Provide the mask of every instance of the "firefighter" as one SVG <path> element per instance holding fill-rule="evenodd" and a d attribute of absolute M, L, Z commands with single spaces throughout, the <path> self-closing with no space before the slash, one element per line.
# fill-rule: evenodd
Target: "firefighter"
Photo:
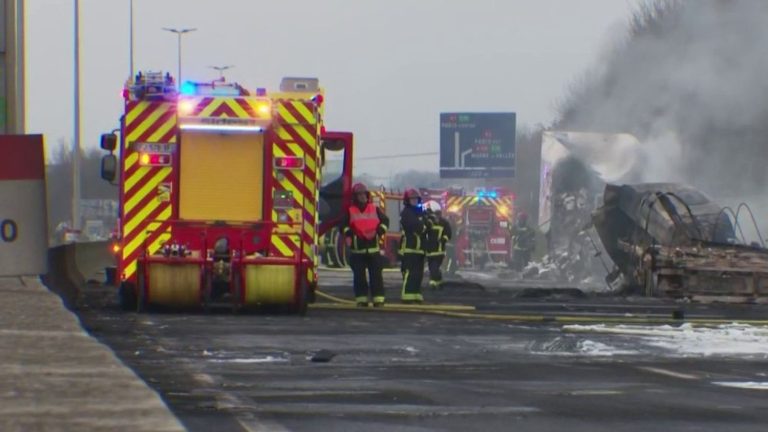
<path fill-rule="evenodd" d="M 424 239 L 427 229 L 431 228 L 432 222 L 427 219 L 421 204 L 421 197 L 418 191 L 414 189 L 407 189 L 403 197 L 404 205 L 400 215 L 400 223 L 402 230 L 400 253 L 402 260 L 403 282 L 401 297 L 402 303 L 417 304 L 423 303 L 423 297 L 421 291 L 421 285 L 423 278 L 425 259 L 425 252 L 423 247 Z"/>
<path fill-rule="evenodd" d="M 383 282 L 383 270 L 380 243 L 380 238 L 386 233 L 389 220 L 382 210 L 372 202 L 370 193 L 364 184 L 358 183 L 353 186 L 353 203 L 349 208 L 345 216 L 343 232 L 346 237 L 350 250 L 350 264 L 353 274 L 354 293 L 358 307 L 367 307 L 371 295 L 374 307 L 380 307 L 384 305 L 385 297 Z M 366 269 L 368 274 L 368 280 L 366 280 Z"/>
<path fill-rule="evenodd" d="M 511 232 L 513 249 L 513 265 L 515 270 L 521 271 L 526 267 L 530 260 L 535 246 L 535 233 L 533 229 L 528 226 L 528 215 L 524 212 L 520 212 L 517 217 L 515 225 L 511 228 Z"/>
<path fill-rule="evenodd" d="M 449 222 L 442 216 L 440 204 L 435 201 L 428 201 L 425 205 L 427 217 L 433 226 L 426 232 L 425 251 L 430 277 L 429 284 L 432 289 L 439 289 L 442 283 L 442 277 L 441 268 L 446 252 L 446 244 L 451 239 L 452 231 Z"/>

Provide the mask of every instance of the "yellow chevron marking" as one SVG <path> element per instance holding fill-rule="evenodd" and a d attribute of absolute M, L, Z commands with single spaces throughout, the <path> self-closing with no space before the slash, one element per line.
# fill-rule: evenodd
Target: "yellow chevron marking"
<path fill-rule="evenodd" d="M 133 194 L 124 204 L 124 214 L 129 213 L 141 200 L 145 196 L 149 193 L 156 191 L 157 186 L 171 173 L 171 167 L 169 167 L 159 169 L 157 174 L 138 191 Z M 128 193 L 126 190 L 126 196 Z"/>
<path fill-rule="evenodd" d="M 159 238 L 149 246 L 149 250 L 150 254 L 156 253 L 162 246 L 166 242 L 170 239 L 170 232 L 157 237 Z M 126 264 L 125 271 L 126 278 L 131 278 L 136 271 L 138 260 L 134 258 L 134 260 Z"/>
<path fill-rule="evenodd" d="M 293 143 L 294 139 L 287 131 L 286 129 L 281 127 L 277 129 L 278 137 L 282 140 L 288 142 L 289 146 L 293 144 L 298 146 L 298 144 Z M 315 174 L 317 170 L 316 156 L 304 154 L 306 166 Z M 316 148 L 315 143 L 316 140 L 313 137 L 312 140 L 308 141 L 309 145 L 310 145 Z M 300 127 L 294 127 L 298 130 Z"/>
<path fill-rule="evenodd" d="M 143 245 L 144 240 L 146 237 L 146 232 L 138 234 L 135 239 L 126 246 L 123 251 L 123 259 L 127 259 L 135 250 Z M 151 244 L 148 247 L 150 255 L 156 253 L 159 249 L 170 237 L 170 233 L 169 229 L 165 233 L 161 235 Z M 127 278 L 129 278 L 136 272 L 137 260 L 135 259 L 126 263 L 124 272 Z M 172 210 L 170 206 L 158 216 L 158 220 L 167 220 L 170 218 Z M 151 223 L 146 230 L 158 229 L 160 225 L 159 223 Z"/>
<path fill-rule="evenodd" d="M 291 257 L 294 255 L 292 250 L 283 240 L 280 235 L 272 235 L 272 243 L 277 249 L 282 256 L 287 257 Z"/>
<path fill-rule="evenodd" d="M 250 118 L 251 116 L 246 112 L 244 108 L 239 105 L 234 99 L 228 98 L 229 99 L 225 99 L 225 103 L 234 111 L 236 116 L 240 118 Z"/>
<path fill-rule="evenodd" d="M 316 123 L 316 118 L 313 112 L 309 110 L 303 102 L 293 101 L 295 102 L 290 102 L 293 106 L 300 114 L 304 119 L 306 123 L 312 124 Z"/>
<path fill-rule="evenodd" d="M 219 107 L 221 103 L 220 99 L 215 99 L 210 103 L 196 116 L 201 117 L 210 117 L 210 116 L 214 110 L 215 110 Z M 201 101 L 202 103 L 202 98 L 196 101 L 198 105 Z"/>
<path fill-rule="evenodd" d="M 156 209 L 164 203 L 157 200 L 151 200 L 139 213 L 130 220 L 126 222 L 124 229 L 124 236 L 128 237 L 130 233 L 152 213 Z"/>
<path fill-rule="evenodd" d="M 149 142 L 156 142 L 168 133 L 171 129 L 175 127 L 177 120 L 175 116 L 170 118 L 157 129 L 148 139 Z M 175 142 L 175 136 L 168 142 Z"/>
<path fill-rule="evenodd" d="M 315 136 L 309 133 L 309 131 L 303 126 L 296 125 L 294 128 L 306 143 L 307 143 L 312 147 L 316 146 L 315 145 Z"/>
<path fill-rule="evenodd" d="M 149 108 L 151 102 L 142 101 L 135 105 L 133 109 L 129 110 L 126 116 L 125 123 L 126 127 L 133 127 L 132 123 L 145 111 Z"/>
<path fill-rule="evenodd" d="M 134 164 L 138 162 L 139 158 L 139 156 L 137 152 L 131 152 L 125 159 L 125 171 L 129 170 Z"/>
<path fill-rule="evenodd" d="M 138 248 L 142 245 L 146 237 L 146 231 L 153 231 L 159 229 L 160 223 L 158 222 L 151 222 L 146 228 L 143 232 L 137 234 L 135 238 L 125 247 L 124 252 L 124 258 L 130 256 Z M 158 216 L 157 220 L 162 221 L 168 220 L 171 216 L 172 212 L 171 206 L 169 206 L 161 212 Z M 155 252 L 150 249 L 151 254 Z"/>
<path fill-rule="evenodd" d="M 164 105 L 156 109 L 145 119 L 141 123 L 135 127 L 127 137 L 128 142 L 133 142 L 137 140 L 163 115 L 167 113 L 168 109 Z"/>
<path fill-rule="evenodd" d="M 127 194 L 143 177 L 147 175 L 152 168 L 150 167 L 139 167 L 134 174 L 125 180 L 124 185 L 124 189 Z"/>
<path fill-rule="evenodd" d="M 285 108 L 285 103 L 282 103 L 278 105 L 278 112 L 279 116 L 283 119 L 285 123 L 293 124 L 297 124 L 299 123 L 297 119 Z"/>

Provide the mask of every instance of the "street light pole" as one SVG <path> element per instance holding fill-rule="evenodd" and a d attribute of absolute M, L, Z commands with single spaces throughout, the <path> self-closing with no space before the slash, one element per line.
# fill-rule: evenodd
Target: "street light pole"
<path fill-rule="evenodd" d="M 134 76 L 134 1 L 130 0 L 129 23 L 129 36 L 130 40 L 129 45 L 130 67 L 130 71 L 129 80 Z"/>
<path fill-rule="evenodd" d="M 234 65 L 228 65 L 224 66 L 208 66 L 211 68 L 218 71 L 219 73 L 219 77 L 223 82 L 224 80 L 224 71 L 225 71 L 234 67 Z"/>
<path fill-rule="evenodd" d="M 191 32 L 198 30 L 195 28 L 174 29 L 170 28 L 163 28 L 163 30 L 171 32 L 177 34 L 178 38 L 178 45 L 177 49 L 178 55 L 178 70 L 177 81 L 180 88 L 182 81 L 181 73 L 182 67 L 181 59 L 182 57 L 182 35 Z"/>
<path fill-rule="evenodd" d="M 76 230 L 80 228 L 80 210 L 81 190 L 80 167 L 80 70 L 79 39 L 79 0 L 74 0 L 74 103 L 74 130 L 72 148 L 73 193 L 72 196 L 72 228 Z"/>

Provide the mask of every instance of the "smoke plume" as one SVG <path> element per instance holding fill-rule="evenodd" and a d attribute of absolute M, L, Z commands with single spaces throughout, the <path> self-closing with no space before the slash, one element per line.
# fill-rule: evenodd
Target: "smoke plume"
<path fill-rule="evenodd" d="M 760 0 L 698 0 L 694 1 L 657 1 L 646 3 L 635 12 L 625 41 L 620 41 L 595 69 L 572 93 L 560 109 L 560 118 L 554 129 L 605 132 L 628 132 L 638 137 L 645 147 L 649 162 L 643 181 L 673 181 L 687 183 L 702 190 L 724 205 L 765 195 L 768 178 L 768 31 L 768 2 Z M 768 222 L 768 204 L 761 213 Z M 762 202 L 753 202 L 753 206 L 761 207 Z"/>

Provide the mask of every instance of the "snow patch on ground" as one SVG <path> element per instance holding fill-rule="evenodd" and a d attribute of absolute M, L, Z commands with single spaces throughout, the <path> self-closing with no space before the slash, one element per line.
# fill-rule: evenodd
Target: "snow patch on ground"
<path fill-rule="evenodd" d="M 580 340 L 577 345 L 577 349 L 580 354 L 591 356 L 603 356 L 626 355 L 636 355 L 640 352 L 633 350 L 624 350 L 602 343 L 590 340 Z"/>
<path fill-rule="evenodd" d="M 619 335 L 631 337 L 638 342 L 638 349 L 642 349 L 640 345 L 645 345 L 651 348 L 658 348 L 675 355 L 684 356 L 742 356 L 747 355 L 768 358 L 768 327 L 750 326 L 736 323 L 714 327 L 699 327 L 688 324 L 677 326 L 664 325 L 660 326 L 606 325 L 572 325 L 564 326 L 564 330 L 573 332 L 586 333 L 597 333 Z"/>
<path fill-rule="evenodd" d="M 488 280 L 495 279 L 498 277 L 495 273 L 490 271 L 486 272 L 464 271 L 457 271 L 456 273 L 460 276 L 464 278 L 481 279 Z"/>
<path fill-rule="evenodd" d="M 277 363 L 286 362 L 289 360 L 282 357 L 266 356 L 265 357 L 243 358 L 217 359 L 212 359 L 208 361 L 218 363 L 236 363 L 243 364 L 266 363 Z"/>
<path fill-rule="evenodd" d="M 760 390 L 768 390 L 768 382 L 713 382 L 713 384 L 728 387 L 747 389 Z"/>

